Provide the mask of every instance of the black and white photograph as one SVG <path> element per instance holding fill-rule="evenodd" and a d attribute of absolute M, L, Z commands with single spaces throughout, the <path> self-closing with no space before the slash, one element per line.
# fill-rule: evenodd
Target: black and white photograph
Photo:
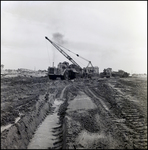
<path fill-rule="evenodd" d="M 147 1 L 1 1 L 1 149 L 147 149 Z"/>

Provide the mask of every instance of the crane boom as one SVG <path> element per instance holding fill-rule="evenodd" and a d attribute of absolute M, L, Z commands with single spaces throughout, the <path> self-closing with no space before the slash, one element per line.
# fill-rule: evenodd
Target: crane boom
<path fill-rule="evenodd" d="M 68 49 L 64 47 L 59 44 L 55 44 L 65 49 L 74 54 L 78 57 L 79 57 L 88 62 L 88 64 L 86 68 L 87 68 L 90 64 L 92 68 L 93 67 L 92 63 L 90 63 L 92 62 L 87 59 L 83 57 L 78 54 L 75 53 Z"/>
<path fill-rule="evenodd" d="M 61 53 L 70 61 L 75 65 L 79 67 L 81 69 L 82 69 L 70 56 L 66 53 L 56 44 L 49 39 L 47 39 L 49 38 L 45 36 L 45 40 L 46 38 L 57 50 Z"/>

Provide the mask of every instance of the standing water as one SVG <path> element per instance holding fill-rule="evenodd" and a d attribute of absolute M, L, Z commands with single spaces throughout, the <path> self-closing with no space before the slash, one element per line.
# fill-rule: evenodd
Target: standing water
<path fill-rule="evenodd" d="M 9 124 L 5 126 L 1 126 L 1 133 L 6 129 L 8 129 L 14 124 Z M 17 117 L 15 120 L 15 125 L 20 119 L 20 117 Z"/>
<path fill-rule="evenodd" d="M 53 137 L 53 128 L 58 126 L 59 118 L 59 116 L 57 115 L 59 107 L 63 102 L 61 99 L 62 99 L 64 91 L 65 91 L 66 87 L 62 90 L 61 96 L 60 94 L 60 99 L 55 99 L 53 106 L 54 107 L 55 107 L 53 114 L 49 114 L 38 128 L 35 133 L 33 138 L 31 140 L 27 148 L 28 149 L 48 149 L 49 147 L 52 148 L 55 146 L 53 144 L 56 140 L 54 135 Z"/>
<path fill-rule="evenodd" d="M 31 140 L 29 144 L 27 149 L 46 149 L 50 147 L 51 147 L 55 146 L 53 144 L 55 141 L 55 137 L 51 134 L 53 134 L 52 129 L 53 131 L 53 127 L 57 127 L 58 122 L 59 120 L 59 116 L 57 115 L 58 111 L 57 111 L 59 107 L 63 102 L 63 101 L 55 99 L 53 106 L 54 108 L 55 106 L 55 109 L 53 113 L 53 114 L 48 115 L 42 123 L 38 128 L 35 133 L 33 138 Z"/>

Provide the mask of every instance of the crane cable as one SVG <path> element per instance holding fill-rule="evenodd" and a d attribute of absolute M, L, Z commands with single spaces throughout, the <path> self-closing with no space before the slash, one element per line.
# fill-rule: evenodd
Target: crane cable
<path fill-rule="evenodd" d="M 91 62 L 78 54 L 75 53 L 64 47 L 59 44 L 56 43 L 57 45 L 62 47 L 63 48 L 76 55 L 76 56 L 81 58 L 89 62 Z"/>
<path fill-rule="evenodd" d="M 64 47 L 59 44 L 55 43 L 55 44 L 59 46 L 72 53 L 78 57 L 77 55 L 79 55 L 75 53 Z M 86 66 L 84 64 L 77 59 L 75 58 L 78 62 L 84 66 Z"/>
<path fill-rule="evenodd" d="M 51 64 L 49 55 L 48 46 L 47 45 L 48 45 L 46 41 L 47 54 L 48 54 L 49 65 L 50 64 Z"/>

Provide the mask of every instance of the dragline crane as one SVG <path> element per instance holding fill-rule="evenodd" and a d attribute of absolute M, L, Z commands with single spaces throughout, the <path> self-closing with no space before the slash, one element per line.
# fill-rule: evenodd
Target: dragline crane
<path fill-rule="evenodd" d="M 49 39 L 47 38 L 49 37 L 45 37 L 45 39 L 47 39 L 57 50 L 61 53 L 70 61 L 75 65 L 82 69 L 70 56 L 66 53 L 56 44 Z"/>
<path fill-rule="evenodd" d="M 58 68 L 53 67 L 55 66 L 51 67 L 48 67 L 48 75 L 50 79 L 57 79 L 55 78 L 60 77 L 62 79 L 71 79 L 76 78 L 76 76 L 84 77 L 82 76 L 85 75 L 86 77 L 87 71 L 86 69 L 87 67 L 88 68 L 89 65 L 91 65 L 93 69 L 93 66 L 91 62 L 91 61 L 88 60 L 82 57 L 77 54 L 76 55 L 76 56 L 81 58 L 89 62 L 88 65 L 88 66 L 84 69 L 81 68 L 79 64 L 72 59 L 62 48 L 52 41 L 45 36 L 45 40 L 46 38 L 56 49 L 70 61 L 72 62 L 73 66 L 76 66 L 72 68 L 65 62 L 64 61 L 61 65 L 61 62 L 59 66 L 58 64 Z M 71 51 L 67 49 L 67 50 L 71 52 Z"/>

